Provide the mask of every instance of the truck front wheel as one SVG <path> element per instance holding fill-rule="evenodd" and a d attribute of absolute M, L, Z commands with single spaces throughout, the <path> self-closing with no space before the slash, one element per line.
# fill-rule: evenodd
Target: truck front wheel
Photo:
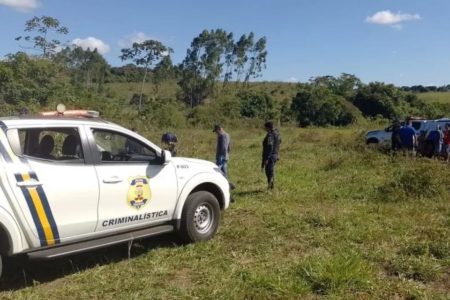
<path fill-rule="evenodd" d="M 209 240 L 214 236 L 218 228 L 220 220 L 220 207 L 217 199 L 212 193 L 205 191 L 198 191 L 188 196 L 183 209 L 179 233 L 180 233 L 182 239 L 187 242 L 195 242 Z"/>

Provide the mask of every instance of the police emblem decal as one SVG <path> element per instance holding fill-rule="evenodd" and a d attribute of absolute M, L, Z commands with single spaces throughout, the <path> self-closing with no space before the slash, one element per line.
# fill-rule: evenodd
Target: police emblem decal
<path fill-rule="evenodd" d="M 149 184 L 149 178 L 145 176 L 138 176 L 129 178 L 130 187 L 129 188 L 127 197 L 127 201 L 129 205 L 137 209 L 139 209 L 148 203 L 151 199 L 151 192 Z"/>

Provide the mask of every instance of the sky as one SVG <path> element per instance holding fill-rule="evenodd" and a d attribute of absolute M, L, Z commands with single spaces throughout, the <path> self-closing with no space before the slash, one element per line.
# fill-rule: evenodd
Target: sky
<path fill-rule="evenodd" d="M 354 74 L 364 82 L 380 81 L 399 85 L 439 85 L 450 84 L 450 0 L 444 0 L 229 0 L 225 1 L 209 0 L 167 0 L 163 1 L 135 0 L 0 0 L 0 57 L 23 50 L 23 43 L 15 41 L 15 37 L 24 35 L 25 22 L 35 16 L 50 16 L 56 18 L 69 29 L 69 34 L 60 39 L 85 48 L 97 48 L 112 66 L 124 65 L 118 57 L 122 48 L 131 46 L 132 42 L 155 38 L 174 50 L 173 60 L 176 64 L 182 61 L 191 42 L 202 30 L 220 28 L 233 33 L 236 38 L 245 33 L 254 32 L 257 37 L 265 36 L 267 40 L 267 66 L 260 80 L 295 82 L 305 82 L 312 77 L 328 75 L 338 76 L 342 73 Z"/>

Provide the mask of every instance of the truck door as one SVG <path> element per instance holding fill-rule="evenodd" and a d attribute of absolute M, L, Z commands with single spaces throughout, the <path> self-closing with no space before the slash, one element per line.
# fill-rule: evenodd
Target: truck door
<path fill-rule="evenodd" d="M 104 231 L 131 228 L 164 222 L 171 219 L 175 207 L 177 192 L 177 181 L 174 166 L 170 163 L 165 165 L 161 164 L 156 150 L 131 136 L 114 130 L 96 128 L 92 128 L 90 132 L 92 136 L 93 146 L 97 152 L 98 162 L 95 166 L 99 178 L 100 194 L 98 213 L 99 218 L 96 231 Z"/>
<path fill-rule="evenodd" d="M 97 223 L 97 209 L 99 193 L 96 173 L 93 165 L 89 163 L 85 155 L 86 144 L 81 127 L 71 127 L 20 128 L 15 129 L 17 145 L 12 147 L 17 157 L 10 167 L 10 182 L 16 196 L 16 207 L 22 214 L 29 231 L 29 236 L 35 237 L 41 246 L 48 246 L 93 234 Z M 7 134 L 10 140 L 13 135 Z"/>

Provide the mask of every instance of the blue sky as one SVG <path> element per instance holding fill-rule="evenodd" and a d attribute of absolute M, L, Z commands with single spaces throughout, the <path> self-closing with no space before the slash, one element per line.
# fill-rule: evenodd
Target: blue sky
<path fill-rule="evenodd" d="M 112 66 L 123 64 L 118 58 L 121 48 L 141 39 L 156 39 L 174 49 L 173 61 L 177 63 L 182 60 L 193 38 L 204 29 L 223 28 L 236 36 L 253 31 L 257 37 L 267 36 L 268 63 L 262 80 L 291 81 L 306 81 L 312 76 L 330 75 L 337 76 L 342 72 L 354 74 L 365 82 L 381 81 L 402 85 L 437 85 L 450 84 L 450 35 L 449 0 L 309 0 L 231 0 L 223 1 L 205 0 L 125 1 L 103 0 L 0 0 L 0 56 L 20 50 L 19 44 L 13 38 L 23 34 L 25 21 L 35 16 L 47 15 L 58 19 L 71 30 L 65 39 L 76 42 L 85 47 L 95 45 Z"/>

